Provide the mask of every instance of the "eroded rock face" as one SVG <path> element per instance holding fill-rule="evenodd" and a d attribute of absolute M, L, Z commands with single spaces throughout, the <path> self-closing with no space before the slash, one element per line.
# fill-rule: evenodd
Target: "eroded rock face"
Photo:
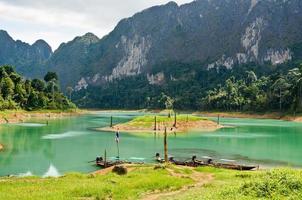
<path fill-rule="evenodd" d="M 163 72 L 161 72 L 154 75 L 152 73 L 151 75 L 149 74 L 147 74 L 147 78 L 149 82 L 149 84 L 154 85 L 158 85 L 162 84 L 165 80 L 165 77 Z M 172 77 L 171 78 L 172 80 Z"/>
<path fill-rule="evenodd" d="M 79 81 L 75 87 L 75 91 L 80 91 L 78 90 L 86 89 L 88 86 L 88 84 L 85 78 L 83 76 L 80 81 Z"/>
<path fill-rule="evenodd" d="M 263 31 L 265 23 L 263 19 L 264 18 L 258 17 L 257 19 L 246 28 L 245 33 L 242 37 L 241 41 L 242 45 L 246 51 L 248 56 L 251 58 L 253 57 L 255 60 L 256 61 L 257 61 L 259 53 L 259 44 L 261 40 L 261 32 Z"/>
<path fill-rule="evenodd" d="M 269 49 L 266 54 L 264 58 L 264 61 L 268 61 L 271 62 L 272 65 L 276 65 L 284 63 L 288 61 L 292 60 L 292 52 L 288 49 L 282 49 L 278 50 L 274 49 Z"/>
<path fill-rule="evenodd" d="M 208 65 L 208 69 L 216 68 L 219 67 L 223 66 L 227 68 L 227 69 L 231 69 L 233 67 L 234 63 L 234 59 L 230 57 L 225 57 L 227 56 L 223 55 L 222 58 L 213 63 Z"/>
<path fill-rule="evenodd" d="M 118 47 L 123 49 L 124 55 L 117 65 L 112 71 L 112 73 L 109 77 L 108 79 L 110 80 L 120 78 L 123 76 L 131 76 L 136 75 L 141 73 L 141 68 L 146 65 L 148 61 L 147 59 L 147 55 L 151 47 L 151 43 L 150 39 L 147 38 L 149 37 L 140 37 L 139 35 L 135 35 L 133 39 L 128 38 L 125 36 L 121 36 L 121 41 Z"/>

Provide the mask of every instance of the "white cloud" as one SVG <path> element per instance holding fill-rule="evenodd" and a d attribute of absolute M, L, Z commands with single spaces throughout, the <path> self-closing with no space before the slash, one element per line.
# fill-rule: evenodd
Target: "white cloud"
<path fill-rule="evenodd" d="M 92 32 L 101 37 L 109 33 L 122 18 L 129 17 L 138 12 L 148 7 L 167 3 L 169 0 L 63 0 L 45 0 L 41 1 L 31 0 L 0 0 L 0 29 L 6 30 L 15 38 L 31 43 L 40 38 L 44 39 L 56 49 L 61 42 L 65 42 L 72 39 L 76 36 L 85 34 L 87 32 Z M 178 0 L 177 3 L 181 4 L 189 2 L 192 0 Z"/>

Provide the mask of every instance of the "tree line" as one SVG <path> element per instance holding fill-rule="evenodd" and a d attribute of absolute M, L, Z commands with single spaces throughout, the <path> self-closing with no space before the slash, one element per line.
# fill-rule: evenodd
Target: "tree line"
<path fill-rule="evenodd" d="M 237 66 L 230 70 L 223 67 L 209 70 L 201 67 L 201 64 L 167 63 L 153 68 L 151 73 L 155 74 L 161 71 L 165 76 L 165 80 L 159 84 L 150 84 L 145 74 L 115 80 L 101 86 L 88 86 L 87 90 L 78 91 L 73 93 L 74 101 L 81 107 L 129 109 L 141 109 L 145 108 L 154 109 L 160 109 L 171 108 L 181 110 L 232 111 L 247 111 L 258 112 L 269 111 L 298 112 L 302 112 L 302 65 L 295 63 L 288 64 L 277 67 L 260 66 L 255 64 Z"/>
<path fill-rule="evenodd" d="M 239 111 L 265 111 L 267 110 L 284 112 L 285 111 L 297 113 L 302 111 L 302 64 L 298 67 L 290 70 L 286 73 L 282 74 L 275 74 L 268 76 L 262 76 L 258 78 L 256 74 L 252 71 L 247 71 L 242 79 L 235 79 L 235 77 L 231 77 L 225 81 L 224 85 L 219 85 L 213 89 L 208 91 L 206 96 L 202 98 L 200 106 L 205 109 L 212 110 Z"/>
<path fill-rule="evenodd" d="M 22 78 L 14 69 L 14 67 L 10 66 L 0 66 L 0 110 L 11 109 L 23 109 L 27 110 L 50 109 L 66 109 L 75 108 L 76 106 L 60 91 L 59 82 L 57 74 L 53 72 L 49 72 L 45 75 L 44 80 L 36 79 L 31 80 Z"/>

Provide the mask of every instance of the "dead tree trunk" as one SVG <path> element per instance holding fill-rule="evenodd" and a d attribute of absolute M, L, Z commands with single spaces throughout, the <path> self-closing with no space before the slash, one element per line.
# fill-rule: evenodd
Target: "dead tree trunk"
<path fill-rule="evenodd" d="M 165 126 L 164 135 L 164 153 L 165 161 L 167 164 L 168 160 L 168 154 L 167 139 L 167 129 Z"/>

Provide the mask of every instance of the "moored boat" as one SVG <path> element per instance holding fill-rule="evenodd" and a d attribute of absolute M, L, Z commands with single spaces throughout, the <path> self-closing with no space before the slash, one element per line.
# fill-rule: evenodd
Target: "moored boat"
<path fill-rule="evenodd" d="M 106 168 L 118 165 L 125 164 L 131 164 L 131 162 L 118 160 L 114 161 L 106 161 L 101 157 L 97 157 L 95 161 L 95 164 L 100 167 L 105 168 Z"/>
<path fill-rule="evenodd" d="M 197 160 L 197 156 L 193 156 L 191 160 L 187 161 L 182 161 L 176 160 L 172 157 L 169 158 L 169 162 L 175 164 L 175 165 L 186 166 L 194 167 L 205 166 L 212 166 L 212 167 L 228 169 L 244 171 L 252 170 L 258 167 L 254 166 L 251 166 L 243 165 L 232 163 L 226 163 L 218 162 L 214 162 L 212 158 L 208 158 L 208 159 L 204 161 L 202 160 Z M 160 159 L 160 156 L 158 152 L 156 155 L 156 161 L 162 163 L 165 161 L 162 159 Z"/>

